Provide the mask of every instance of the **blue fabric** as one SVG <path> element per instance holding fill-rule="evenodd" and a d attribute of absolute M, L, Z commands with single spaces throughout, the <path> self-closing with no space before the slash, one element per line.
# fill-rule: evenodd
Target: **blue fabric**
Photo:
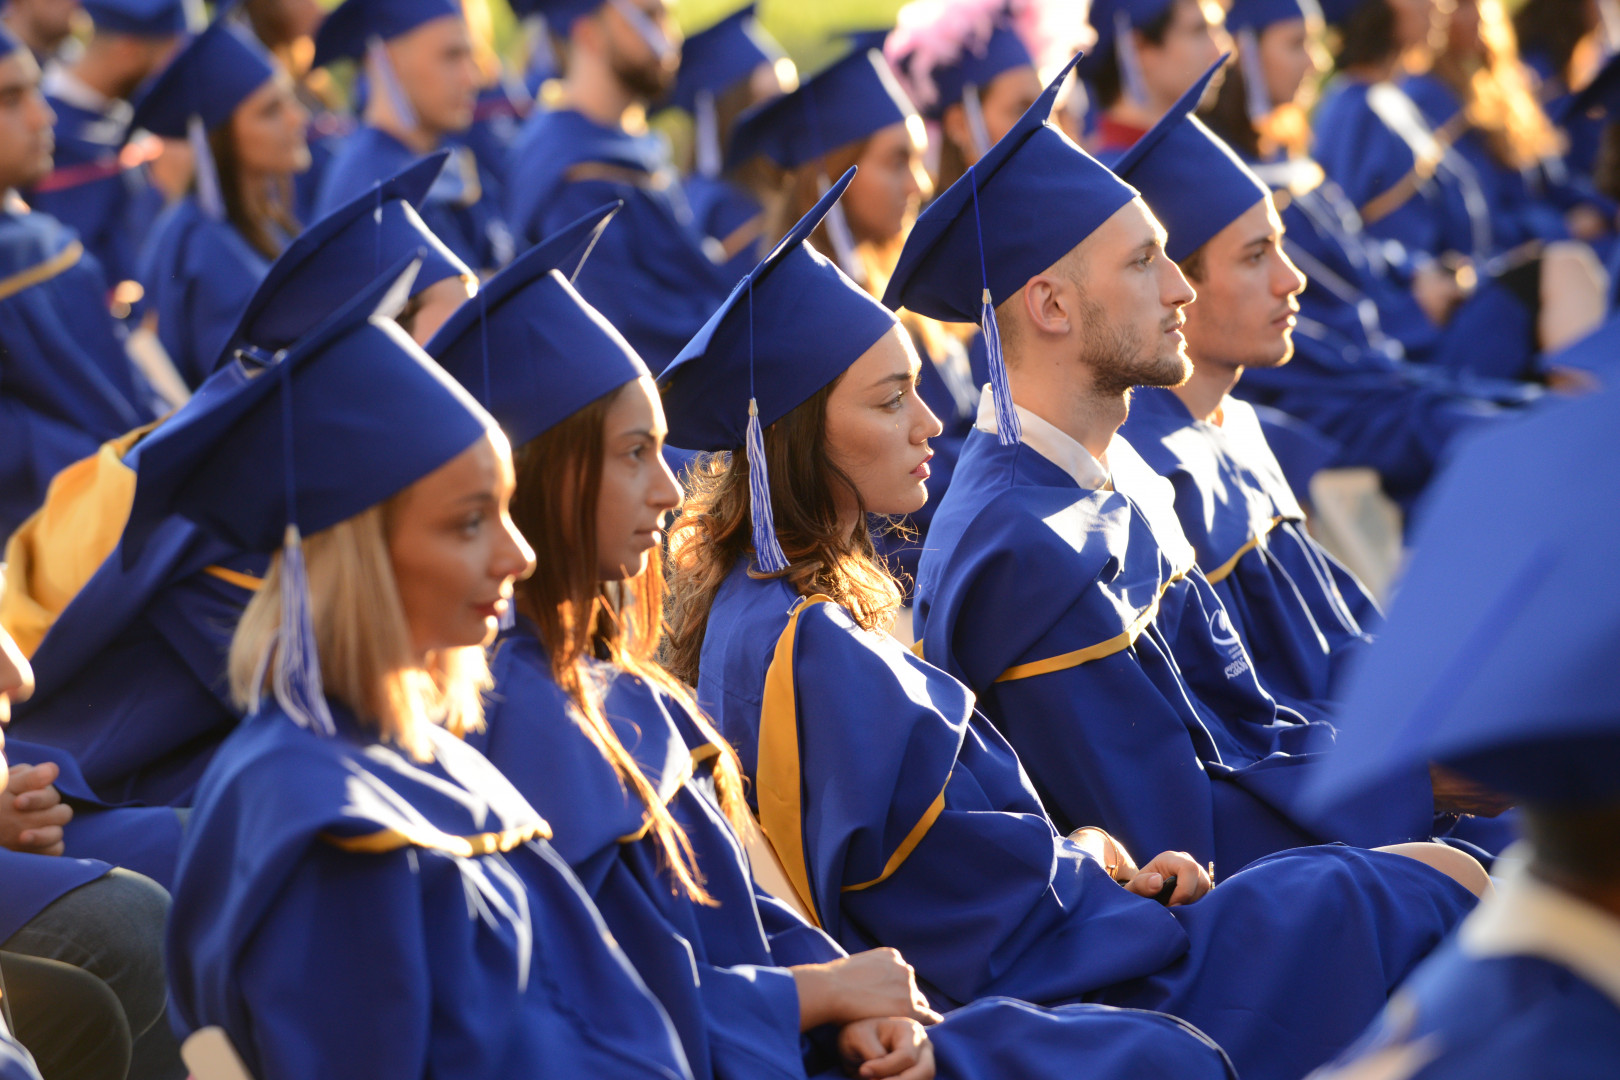
<path fill-rule="evenodd" d="M 707 743 L 685 709 L 641 680 L 603 666 L 605 713 L 692 843 L 697 866 L 718 906 L 702 906 L 673 891 L 654 841 L 618 839 L 639 830 L 644 813 L 573 718 L 530 624 L 522 620 L 495 645 L 496 696 L 485 732 L 471 738 L 547 816 L 557 834 L 554 843 L 585 883 L 619 942 L 675 1020 L 696 1076 L 801 1077 L 834 1070 L 820 1039 L 800 1042 L 798 998 L 789 965 L 827 962 L 845 954 L 841 947 L 755 888 L 742 846 L 719 810 L 708 765 L 687 778 L 689 756 Z M 1082 1059 L 1090 1076 L 1133 1076 L 1149 1047 L 1156 1067 L 1181 1077 L 1226 1076 L 1229 1070 L 1219 1049 L 1188 1026 L 1167 1016 L 1088 1005 L 1041 1009 L 997 997 L 955 1010 L 929 1032 L 942 1078 L 957 1080 L 1052 1074 Z"/>
<path fill-rule="evenodd" d="M 316 51 L 312 64 L 321 67 L 337 60 L 362 57 L 368 40 L 374 36 L 386 41 L 404 35 L 429 22 L 444 17 L 463 18 L 462 8 L 453 0 L 345 0 L 323 20 L 315 36 Z"/>
<path fill-rule="evenodd" d="M 270 268 L 270 261 L 252 247 L 230 223 L 209 218 L 191 195 L 170 206 L 153 226 L 142 254 L 139 278 L 145 289 L 148 308 L 155 315 L 157 336 L 186 384 L 195 390 L 214 371 L 251 298 Z"/>
<path fill-rule="evenodd" d="M 1417 969 L 1388 1010 L 1340 1063 L 1352 1069 L 1358 1059 L 1389 1048 L 1422 1041 L 1429 1052 L 1422 1055 L 1422 1064 L 1406 1075 L 1412 1080 L 1464 1080 L 1485 1075 L 1506 1080 L 1556 1076 L 1581 1077 L 1601 1074 L 1620 1053 L 1620 1009 L 1614 1000 L 1573 972 L 1544 958 L 1528 956 L 1469 957 L 1452 941 Z"/>
<path fill-rule="evenodd" d="M 47 102 L 56 114 L 54 171 L 24 196 L 35 210 L 53 216 L 76 231 L 90 253 L 99 261 L 111 285 L 137 278 L 137 255 L 151 225 L 163 208 L 163 195 L 151 182 L 145 166 L 126 168 L 118 158 L 126 137 L 126 122 L 119 117 L 81 108 L 47 92 Z"/>
<path fill-rule="evenodd" d="M 703 236 L 712 237 L 727 247 L 734 236 L 751 229 L 755 235 L 752 241 L 744 244 L 723 264 L 727 274 L 739 279 L 766 255 L 764 228 L 764 209 L 753 195 L 744 188 L 722 178 L 712 178 L 695 173 L 684 178 L 686 196 L 699 231 Z"/>
<path fill-rule="evenodd" d="M 920 110 L 931 119 L 940 120 L 951 106 L 961 104 L 969 87 L 982 92 L 998 75 L 1015 68 L 1036 66 L 1020 34 L 1003 18 L 998 18 L 991 27 L 989 35 L 983 42 L 964 42 L 961 52 L 954 62 L 932 68 L 925 74 L 932 84 L 933 94 L 929 100 L 917 102 Z M 914 51 L 899 59 L 900 68 L 906 72 L 913 87 L 917 86 L 919 72 L 913 71 L 910 62 L 918 55 Z"/>
<path fill-rule="evenodd" d="M 1327 703 L 1339 696 L 1344 671 L 1364 649 L 1381 619 L 1374 601 L 1354 575 L 1318 545 L 1306 530 L 1304 515 L 1277 462 L 1251 405 L 1228 398 L 1222 403 L 1223 422 L 1219 425 L 1195 419 L 1173 391 L 1138 387 L 1121 432 L 1154 470 L 1171 481 L 1178 520 L 1265 684 L 1297 699 Z"/>
<path fill-rule="evenodd" d="M 415 762 L 368 735 L 337 702 L 329 702 L 340 735 L 327 739 L 298 727 L 273 706 L 247 720 L 221 748 L 202 783 L 181 859 L 168 944 L 172 1013 L 179 1033 L 221 1024 L 258 1080 L 424 1076 L 455 1078 L 546 1075 L 685 1078 L 691 1076 L 668 1018 L 650 997 L 567 866 L 544 841 L 534 840 L 501 854 L 464 858 L 413 845 L 375 854 L 341 850 L 331 841 L 414 827 L 460 836 L 517 828 L 538 820 L 532 809 L 477 752 L 442 732 L 432 738 L 433 761 Z"/>
<path fill-rule="evenodd" d="M 35 1066 L 31 1055 L 5 1029 L 4 1025 L 0 1023 L 0 1080 L 40 1080 L 40 1076 Z"/>
<path fill-rule="evenodd" d="M 246 27 L 223 10 L 203 32 L 187 42 L 138 99 L 130 130 L 144 130 L 169 138 L 187 138 L 190 119 L 196 115 L 210 132 L 224 124 L 240 103 L 275 76 L 270 54 Z"/>
<path fill-rule="evenodd" d="M 726 158 L 728 166 L 734 168 L 762 155 L 782 169 L 792 169 L 818 160 L 840 148 L 851 145 L 883 129 L 904 122 L 916 113 L 880 50 L 856 50 L 801 84 L 793 92 L 767 100 L 740 115 L 733 127 Z"/>
<path fill-rule="evenodd" d="M 417 212 L 430 231 L 465 264 L 481 274 L 494 273 L 512 257 L 512 241 L 500 214 L 501 192 L 499 180 L 465 147 L 456 146 L 448 163 L 427 195 L 416 204 Z M 420 157 L 388 133 L 364 123 L 342 141 L 327 166 L 315 204 L 315 213 L 323 217 L 406 169 Z"/>
<path fill-rule="evenodd" d="M 180 0 L 84 0 L 83 8 L 91 16 L 96 33 L 119 34 L 148 37 L 165 37 L 178 36 L 186 31 L 185 4 Z"/>
<path fill-rule="evenodd" d="M 755 18 L 754 5 L 749 3 L 702 30 L 687 36 L 682 44 L 680 63 L 675 83 L 668 97 L 668 104 L 691 112 L 695 111 L 697 93 L 704 91 L 716 95 L 748 76 L 761 65 L 772 63 L 783 54 L 782 49 Z"/>
<path fill-rule="evenodd" d="M 1292 851 L 1234 875 L 1194 905 L 1169 910 L 1119 888 L 1096 861 L 1056 833 L 1012 750 L 974 708 L 969 690 L 883 635 L 862 631 L 834 604 L 817 604 L 800 614 L 794 646 L 794 691 L 804 807 L 803 840 L 822 924 L 849 950 L 886 945 L 900 949 L 936 1001 L 946 1005 L 1001 993 L 1035 1003 L 1089 1002 L 1161 1009 L 1192 1022 L 1224 1047 L 1244 1077 L 1297 1077 L 1350 1041 L 1394 986 L 1472 905 L 1467 891 L 1411 859 L 1338 847 Z M 740 566 L 717 594 L 703 645 L 698 696 L 754 775 L 765 673 L 795 597 L 780 580 L 752 580 Z M 917 845 L 885 881 L 851 892 L 847 886 L 868 882 L 943 787 L 943 809 Z"/>
<path fill-rule="evenodd" d="M 156 417 L 149 391 L 124 352 L 121 336 L 105 307 L 107 284 L 93 256 L 76 257 L 76 234 L 45 214 L 0 212 L 0 280 L 15 278 L 20 283 L 36 275 L 40 279 L 0 299 L 0 427 L 0 534 L 8 535 L 42 503 L 50 481 L 59 470 L 96 452 L 100 445 Z"/>
<path fill-rule="evenodd" d="M 625 204 L 614 227 L 605 234 L 573 285 L 616 327 L 656 374 L 669 364 L 725 298 L 737 275 L 709 256 L 710 240 L 703 234 L 662 142 L 654 135 L 637 136 L 598 125 L 574 110 L 538 110 L 526 121 L 510 153 L 505 213 L 519 248 L 528 248 L 596 207 L 621 199 Z"/>
<path fill-rule="evenodd" d="M 0 847 L 0 875 L 7 885 L 0 893 L 0 941 L 5 941 L 60 896 L 107 873 L 112 868 L 104 862 L 63 856 L 50 856 L 16 852 Z"/>
<path fill-rule="evenodd" d="M 928 659 L 961 678 L 979 695 L 980 706 L 1018 752 L 1060 828 L 1101 825 L 1135 852 L 1186 851 L 1225 877 L 1261 855 L 1308 843 L 1339 840 L 1369 846 L 1428 837 L 1434 822 L 1427 770 L 1414 768 L 1388 783 L 1378 797 L 1325 820 L 1305 819 L 1297 804 L 1300 787 L 1320 768 L 1323 754 L 1306 752 L 1313 732 L 1330 738 L 1331 726 L 1281 705 L 1261 679 L 1223 604 L 1193 561 L 1173 508 L 1173 489 L 1116 437 L 1108 453 L 1115 490 L 1083 491 L 1068 474 L 1025 445 L 1001 446 L 995 436 L 976 431 L 969 436 L 950 488 L 934 518 L 918 581 L 914 628 Z M 998 682 L 1008 669 L 1109 643 L 1118 650 L 1054 671 Z M 1141 629 L 1128 647 L 1120 638 L 1135 622 Z"/>

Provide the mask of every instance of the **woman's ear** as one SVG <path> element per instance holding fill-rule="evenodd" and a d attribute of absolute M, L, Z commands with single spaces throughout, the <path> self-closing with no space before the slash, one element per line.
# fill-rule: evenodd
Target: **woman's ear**
<path fill-rule="evenodd" d="M 973 156 L 973 142 L 969 131 L 964 106 L 960 102 L 950 105 L 944 112 L 941 122 L 943 133 L 948 140 L 966 155 Z"/>

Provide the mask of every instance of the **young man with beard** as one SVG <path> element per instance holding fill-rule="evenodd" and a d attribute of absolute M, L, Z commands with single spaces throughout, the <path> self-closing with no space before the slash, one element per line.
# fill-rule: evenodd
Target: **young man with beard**
<path fill-rule="evenodd" d="M 1427 769 L 1409 769 L 1375 799 L 1324 818 L 1307 818 L 1295 804 L 1299 785 L 1320 762 L 1313 739 L 1330 740 L 1331 728 L 1279 705 L 1266 688 L 1176 519 L 1173 490 L 1119 434 L 1134 386 L 1178 387 L 1191 374 L 1181 327 L 1195 292 L 1165 252 L 1165 231 L 1135 192 L 1047 123 L 1056 83 L 1006 137 L 919 218 L 884 301 L 936 318 L 962 322 L 984 316 L 989 339 L 999 334 L 1007 382 L 996 369 L 922 557 L 915 615 L 925 658 L 964 680 L 1020 756 L 1060 828 L 1099 824 L 1132 849 L 1185 851 L 1228 875 L 1262 854 L 1327 840 L 1371 846 L 1432 835 L 1436 806 Z M 1066 183 L 1056 197 L 1052 177 L 1089 172 L 1095 196 L 1078 209 Z"/>
<path fill-rule="evenodd" d="M 722 244 L 701 231 L 663 141 L 646 129 L 645 110 L 671 88 L 679 62 L 681 41 L 678 26 L 663 0 L 530 0 L 521 7 L 537 8 L 564 46 L 567 61 L 561 101 L 556 108 L 537 110 L 527 121 L 509 153 L 507 219 L 524 249 L 607 202 L 624 201 L 615 227 L 604 234 L 573 284 L 624 336 L 656 374 L 669 363 L 723 301 L 733 283 Z"/>
<path fill-rule="evenodd" d="M 314 209 L 321 218 L 435 150 L 451 148 L 451 157 L 419 211 L 424 223 L 466 264 L 485 276 L 509 263 L 514 249 L 501 215 L 497 178 L 480 166 L 472 151 L 455 140 L 471 126 L 481 76 L 474 59 L 468 27 L 459 0 L 345 0 L 321 25 L 315 37 L 315 68 L 343 59 L 363 60 L 368 92 L 362 125 L 344 140 L 325 169 Z"/>

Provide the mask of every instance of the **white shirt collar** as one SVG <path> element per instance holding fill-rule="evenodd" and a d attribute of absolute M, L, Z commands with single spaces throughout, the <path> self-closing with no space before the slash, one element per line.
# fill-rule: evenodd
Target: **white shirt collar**
<path fill-rule="evenodd" d="M 1096 458 L 1080 443 L 1053 425 L 1020 406 L 1014 405 L 1021 427 L 1021 441 L 1071 476 L 1080 487 L 1090 490 L 1110 489 L 1112 483 L 1107 462 L 1108 454 L 1105 450 L 1102 460 Z M 996 412 L 991 389 L 987 384 L 981 392 L 975 425 L 978 430 L 991 434 L 997 433 Z"/>
<path fill-rule="evenodd" d="M 1541 958 L 1565 967 L 1609 997 L 1620 1008 L 1620 919 L 1535 878 L 1524 864 L 1517 864 L 1497 885 L 1496 895 L 1476 908 L 1459 930 L 1459 945 L 1466 956 L 1481 958 L 1524 955 Z"/>

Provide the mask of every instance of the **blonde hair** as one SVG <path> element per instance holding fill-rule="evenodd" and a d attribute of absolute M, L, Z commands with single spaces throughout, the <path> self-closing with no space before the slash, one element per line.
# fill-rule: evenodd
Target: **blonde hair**
<path fill-rule="evenodd" d="M 398 496 L 303 540 L 314 636 L 325 694 L 349 707 L 363 723 L 419 760 L 431 758 L 424 725 L 436 723 L 457 736 L 482 727 L 482 694 L 492 686 L 486 656 L 481 646 L 436 651 L 421 664 L 413 653 L 408 625 L 388 547 L 389 531 Z M 230 645 L 228 673 L 233 701 L 243 710 L 256 711 L 267 691 L 281 623 L 281 554 L 275 554 L 263 584 L 244 611 Z"/>
<path fill-rule="evenodd" d="M 1524 65 L 1520 62 L 1516 34 L 1500 0 L 1478 0 L 1479 34 L 1484 49 L 1479 57 L 1463 56 L 1447 50 L 1435 59 L 1433 73 L 1462 99 L 1468 123 L 1483 135 L 1490 151 L 1500 164 L 1519 171 L 1561 151 L 1561 140 L 1535 96 Z"/>

